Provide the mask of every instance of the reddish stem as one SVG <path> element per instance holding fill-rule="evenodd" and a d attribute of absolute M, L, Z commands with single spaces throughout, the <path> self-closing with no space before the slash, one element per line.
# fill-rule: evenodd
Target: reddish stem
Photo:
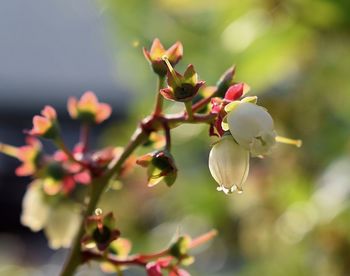
<path fill-rule="evenodd" d="M 166 120 L 170 126 L 170 129 L 178 125 L 176 124 L 185 123 L 210 123 L 215 119 L 216 115 L 214 114 L 194 114 L 192 119 L 186 118 L 187 117 L 183 114 L 176 114 L 174 115 L 165 116 L 164 119 L 165 120 Z"/>
<path fill-rule="evenodd" d="M 169 253 L 168 249 L 167 249 L 160 252 L 154 254 L 144 255 L 139 254 L 131 256 L 127 258 L 121 259 L 117 257 L 110 255 L 106 255 L 102 253 L 91 251 L 83 251 L 82 253 L 84 262 L 86 262 L 90 260 L 103 261 L 107 260 L 112 263 L 116 265 L 138 265 L 145 266 L 149 261 L 150 260 L 160 258 L 168 255 Z"/>
<path fill-rule="evenodd" d="M 64 139 L 59 138 L 59 139 L 55 141 L 56 146 L 66 154 L 71 161 L 75 162 L 84 167 L 87 167 L 87 165 L 79 160 L 76 159 L 73 154 L 68 148 L 65 144 L 63 140 Z"/>
<path fill-rule="evenodd" d="M 81 125 L 80 136 L 80 142 L 82 145 L 82 150 L 85 154 L 86 151 L 88 151 L 89 145 L 89 141 L 90 125 L 88 123 L 84 123 Z"/>
<path fill-rule="evenodd" d="M 166 150 L 170 151 L 171 149 L 171 140 L 170 129 L 168 124 L 165 120 L 163 123 L 164 130 L 165 132 L 166 144 L 165 146 Z"/>
<path fill-rule="evenodd" d="M 151 254 L 146 254 L 138 255 L 139 258 L 143 260 L 155 259 L 158 258 L 166 256 L 169 254 L 169 250 L 167 249 L 164 250 L 157 253 Z"/>
<path fill-rule="evenodd" d="M 203 107 L 210 102 L 211 98 L 217 93 L 217 89 L 215 89 L 210 95 L 203 99 L 198 102 L 192 106 L 192 111 L 195 112 L 199 110 Z"/>
<path fill-rule="evenodd" d="M 119 259 L 115 257 L 110 255 L 106 256 L 102 253 L 95 252 L 89 251 L 83 251 L 82 254 L 83 258 L 83 262 L 87 262 L 91 260 L 100 261 L 106 261 L 106 259 L 111 263 L 115 265 L 135 265 L 146 266 L 147 262 L 144 261 L 138 258 L 138 256 L 134 256 L 126 259 Z"/>
<path fill-rule="evenodd" d="M 196 238 L 191 241 L 190 248 L 194 248 L 214 238 L 217 234 L 218 233 L 217 230 L 214 229 Z"/>
<path fill-rule="evenodd" d="M 127 257 L 122 259 L 112 255 L 108 255 L 101 253 L 87 250 L 82 252 L 83 262 L 87 262 L 91 260 L 101 261 L 105 261 L 107 260 L 113 264 L 118 265 L 135 265 L 146 266 L 149 261 L 155 259 L 161 258 L 166 256 L 172 259 L 175 257 L 169 255 L 169 249 L 164 250 L 153 254 L 138 254 Z M 191 244 L 190 244 L 189 248 L 194 248 L 210 240 L 217 235 L 217 230 L 212 230 L 192 240 Z"/>

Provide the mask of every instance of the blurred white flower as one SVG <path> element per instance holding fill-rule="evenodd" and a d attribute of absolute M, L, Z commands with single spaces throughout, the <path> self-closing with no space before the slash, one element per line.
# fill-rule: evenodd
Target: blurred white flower
<path fill-rule="evenodd" d="M 227 194 L 236 190 L 240 193 L 244 190 L 242 190 L 242 185 L 245 181 L 247 177 L 249 170 L 249 151 L 237 144 L 234 140 L 231 135 L 224 135 L 219 142 L 216 143 L 212 148 L 209 155 L 209 169 L 213 177 L 219 185 L 218 191 L 222 191 Z"/>
<path fill-rule="evenodd" d="M 43 182 L 38 180 L 33 182 L 28 188 L 23 199 L 22 207 L 21 222 L 24 225 L 28 227 L 33 231 L 41 231 L 43 228 L 48 239 L 49 245 L 51 248 L 56 249 L 63 247 L 67 248 L 70 246 L 73 239 L 78 230 L 81 220 L 77 204 L 64 200 L 54 205 L 50 204 L 48 198 L 46 198 L 42 188 Z"/>
<path fill-rule="evenodd" d="M 225 118 L 222 126 L 224 130 L 229 130 L 236 142 L 243 147 L 251 152 L 252 156 L 257 156 L 267 154 L 275 143 L 276 134 L 274 130 L 274 126 L 272 118 L 265 108 L 262 107 L 255 104 L 256 97 L 248 97 L 240 101 L 235 101 L 226 106 L 224 110 L 228 113 Z"/>
<path fill-rule="evenodd" d="M 28 188 L 25 194 L 23 199 L 22 206 L 21 223 L 29 228 L 33 231 L 40 231 L 45 225 L 48 219 L 49 214 L 50 210 L 50 207 L 45 201 L 43 192 L 41 188 L 40 181 L 34 181 Z"/>
<path fill-rule="evenodd" d="M 319 218 L 321 222 L 329 222 L 343 211 L 344 209 L 349 208 L 350 196 L 350 157 L 346 156 L 335 160 L 326 168 L 317 182 L 316 190 L 311 198 L 312 202 L 316 205 L 319 212 Z"/>
<path fill-rule="evenodd" d="M 74 237 L 77 232 L 81 221 L 80 215 L 74 203 L 62 203 L 51 209 L 50 216 L 45 227 L 45 234 L 47 235 L 50 248 L 57 249 L 61 247 L 66 248 L 70 247 L 72 241 Z"/>

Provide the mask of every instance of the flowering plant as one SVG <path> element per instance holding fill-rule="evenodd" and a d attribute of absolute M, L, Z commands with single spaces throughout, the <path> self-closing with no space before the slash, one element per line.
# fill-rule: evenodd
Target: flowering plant
<path fill-rule="evenodd" d="M 113 181 L 128 173 L 135 164 L 147 168 L 148 186 L 151 187 L 163 181 L 170 187 L 176 180 L 178 172 L 174 158 L 171 152 L 171 129 L 183 124 L 208 124 L 208 135 L 218 137 L 209 154 L 209 169 L 218 186 L 217 190 L 229 193 L 236 191 L 241 193 L 249 171 L 249 158 L 268 154 L 277 141 L 301 146 L 300 141 L 277 136 L 274 127 L 272 118 L 267 110 L 257 104 L 257 96 L 244 97 L 249 90 L 248 84 L 234 81 L 235 68 L 231 68 L 221 77 L 216 86 L 205 86 L 205 81 L 200 81 L 194 67 L 190 64 L 182 76 L 173 68 L 183 56 L 183 47 L 179 41 L 166 51 L 159 40 L 155 39 L 150 50 L 144 49 L 144 54 L 158 78 L 155 107 L 151 114 L 141 121 L 125 147 L 117 148 L 91 149 L 88 142 L 89 131 L 91 127 L 108 119 L 112 111 L 110 105 L 99 102 L 95 94 L 90 91 L 84 93 L 80 99 L 70 98 L 68 102 L 68 111 L 72 119 L 81 120 L 82 134 L 80 140 L 72 150 L 68 148 L 62 138 L 58 115 L 53 107 L 47 105 L 40 114 L 33 118 L 33 128 L 27 132 L 27 145 L 17 148 L 7 144 L 0 144 L 0 151 L 23 162 L 16 170 L 17 176 L 32 176 L 33 180 L 24 196 L 21 223 L 34 231 L 44 230 L 51 248 L 57 249 L 63 247 L 72 249 L 60 275 L 73 275 L 79 265 L 92 261 L 98 261 L 104 271 L 117 273 L 133 265 L 143 266 L 148 275 L 190 275 L 183 267 L 193 262 L 193 258 L 190 253 L 191 249 L 213 238 L 216 234 L 216 229 L 193 239 L 186 235 L 179 236 L 163 251 L 150 254 L 130 254 L 131 242 L 124 238 L 112 213 L 105 214 L 99 207 L 99 199 Z M 162 103 L 165 99 L 182 103 L 185 107 L 179 114 L 165 114 Z M 154 151 L 138 157 L 133 156 L 134 151 L 146 142 L 153 145 Z M 53 142 L 57 149 L 53 154 L 46 153 L 39 139 L 47 139 Z"/>

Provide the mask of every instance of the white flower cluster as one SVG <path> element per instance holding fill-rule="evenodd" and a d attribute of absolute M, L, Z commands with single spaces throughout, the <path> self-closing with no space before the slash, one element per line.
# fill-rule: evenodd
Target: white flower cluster
<path fill-rule="evenodd" d="M 249 170 L 249 156 L 261 156 L 269 153 L 276 141 L 276 135 L 274 128 L 273 120 L 265 108 L 256 105 L 256 97 L 247 97 L 239 101 L 234 101 L 224 107 L 227 114 L 222 123 L 222 127 L 226 132 L 222 138 L 212 147 L 209 157 L 209 168 L 212 175 L 219 185 L 218 190 L 227 193 L 235 192 L 243 192 L 242 185 L 246 180 Z"/>

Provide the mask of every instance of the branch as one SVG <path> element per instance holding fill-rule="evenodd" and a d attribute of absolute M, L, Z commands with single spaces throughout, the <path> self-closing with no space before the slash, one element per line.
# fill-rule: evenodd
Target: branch
<path fill-rule="evenodd" d="M 203 99 L 198 102 L 192 106 L 192 111 L 195 112 L 199 110 L 204 106 L 210 102 L 211 98 L 215 96 L 215 95 L 218 91 L 217 87 L 211 94 L 210 92 L 210 95 Z"/>
<path fill-rule="evenodd" d="M 91 260 L 100 261 L 107 261 L 113 264 L 118 266 L 125 265 L 137 265 L 145 267 L 149 261 L 160 258 L 165 257 L 169 257 L 171 261 L 175 257 L 170 255 L 169 249 L 166 249 L 159 252 L 152 254 L 136 254 L 125 258 L 121 258 L 117 256 L 110 254 L 106 254 L 102 252 L 98 252 L 90 250 L 83 251 L 82 254 L 83 258 L 83 262 L 87 262 Z M 191 249 L 199 246 L 215 237 L 217 234 L 217 230 L 212 230 L 192 240 L 188 248 Z"/>

